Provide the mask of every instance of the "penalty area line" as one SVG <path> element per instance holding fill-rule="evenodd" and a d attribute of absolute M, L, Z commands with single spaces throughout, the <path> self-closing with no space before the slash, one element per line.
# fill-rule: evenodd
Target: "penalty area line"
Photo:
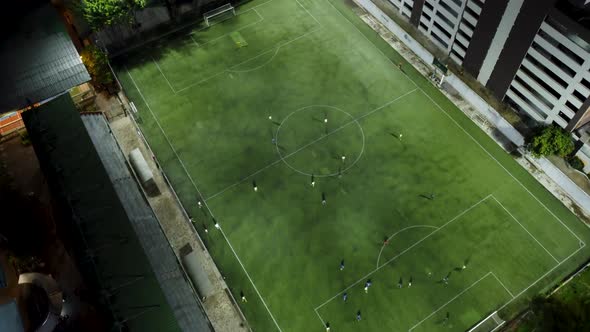
<path fill-rule="evenodd" d="M 181 165 L 188 178 L 200 197 L 204 197 L 203 196 L 185 166 L 182 160 L 175 149 L 147 101 L 135 81 L 128 69 L 126 68 L 127 73 L 149 111 L 168 144 Z M 221 228 L 220 229 L 221 233 L 237 260 L 253 287 L 278 330 L 279 332 L 283 332 L 276 320 L 249 274 L 227 237 Z M 208 211 L 212 218 L 214 215 L 206 201 L 204 202 L 205 207 Z"/>

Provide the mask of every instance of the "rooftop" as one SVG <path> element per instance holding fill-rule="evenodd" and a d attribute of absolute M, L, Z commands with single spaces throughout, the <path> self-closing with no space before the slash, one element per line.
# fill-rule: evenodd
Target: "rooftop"
<path fill-rule="evenodd" d="M 55 9 L 48 4 L 34 10 L 10 27 L 11 33 L 3 36 L 0 48 L 0 70 L 3 74 L 3 78 L 0 82 L 0 112 L 22 108 L 55 96 L 80 84 L 89 81 L 90 77 L 66 31 Z"/>

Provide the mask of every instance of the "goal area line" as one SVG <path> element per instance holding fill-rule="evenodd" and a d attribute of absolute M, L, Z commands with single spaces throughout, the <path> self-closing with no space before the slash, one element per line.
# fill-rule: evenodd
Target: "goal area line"
<path fill-rule="evenodd" d="M 156 65 L 158 70 L 171 90 L 173 94 L 177 94 L 194 86 L 202 84 L 224 73 L 237 73 L 248 72 L 259 69 L 274 59 L 281 48 L 299 40 L 321 29 L 322 25 L 298 0 L 297 3 L 315 23 L 315 25 L 306 29 L 304 33 L 286 41 L 280 42 L 243 61 L 229 65 L 225 68 L 202 79 L 191 82 L 180 88 L 176 88 L 173 83 L 158 64 L 156 60 L 152 59 Z M 200 48 L 207 44 L 229 36 L 233 33 L 238 32 L 258 24 L 264 21 L 264 16 L 259 13 L 256 9 L 269 3 L 276 0 L 271 0 L 238 13 L 234 16 L 239 16 L 251 11 L 255 12 L 259 19 L 243 26 L 207 41 L 204 43 L 199 43 L 193 38 L 193 34 L 204 29 L 204 27 L 188 34 L 190 38 L 197 48 Z M 241 70 L 235 70 L 233 69 L 274 51 L 275 52 L 269 60 L 253 69 Z M 224 22 L 222 21 L 215 24 Z"/>
<path fill-rule="evenodd" d="M 400 257 L 436 233 L 442 230 L 451 223 L 459 219 L 467 213 L 488 200 L 494 201 L 498 208 L 507 213 L 509 218 L 516 222 L 517 226 L 522 228 L 529 237 L 549 255 L 556 264 L 547 271 L 540 277 L 534 281 L 515 295 L 493 271 L 490 271 L 481 278 L 462 291 L 411 328 L 410 332 L 429 318 L 488 276 L 492 276 L 496 281 L 505 291 L 510 296 L 510 300 L 503 304 L 497 311 L 504 307 L 523 294 L 568 260 L 586 246 L 584 244 L 564 259 L 560 261 L 556 259 L 526 227 L 519 221 L 514 216 L 492 193 L 485 197 L 460 213 L 439 227 L 433 226 L 435 229 L 430 233 L 382 264 L 377 266 L 376 268 L 333 296 L 323 303 L 313 309 L 320 320 L 324 325 L 324 319 L 318 311 L 323 307 L 331 302 L 339 296 L 368 278 L 379 270 Z M 416 225 L 415 227 L 409 226 L 393 234 L 395 235 L 406 229 L 418 227 L 425 225 Z"/>

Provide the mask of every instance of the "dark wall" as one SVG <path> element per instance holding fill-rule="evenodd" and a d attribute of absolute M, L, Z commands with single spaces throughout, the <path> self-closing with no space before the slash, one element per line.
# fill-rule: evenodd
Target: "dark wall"
<path fill-rule="evenodd" d="M 503 98 L 519 66 L 539 28 L 542 22 L 553 6 L 556 0 L 526 0 L 523 5 L 497 62 L 493 72 L 486 86 L 492 91 L 495 96 L 501 99 Z"/>
<path fill-rule="evenodd" d="M 509 0 L 498 0 L 496 1 L 487 1 L 484 5 L 473 35 L 469 45 L 462 65 L 466 71 L 474 77 L 478 76 L 480 70 L 491 43 L 494 37 Z"/>
<path fill-rule="evenodd" d="M 419 24 L 420 17 L 421 15 L 425 0 L 415 0 L 414 3 L 412 10 L 410 21 L 411 24 L 417 27 Z"/>

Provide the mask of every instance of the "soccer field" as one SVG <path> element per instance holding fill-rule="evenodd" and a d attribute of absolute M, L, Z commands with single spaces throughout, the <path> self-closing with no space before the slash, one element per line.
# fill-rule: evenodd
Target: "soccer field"
<path fill-rule="evenodd" d="M 333 331 L 464 331 L 497 309 L 503 316 L 521 310 L 531 296 L 552 286 L 590 257 L 587 246 L 590 230 L 560 203 L 353 13 L 346 0 L 254 0 L 236 9 L 237 13 L 211 20 L 211 27 L 191 26 L 150 43 L 139 50 L 116 59 L 117 75 L 137 109 L 136 119 L 178 195 L 237 299 L 242 291 L 249 302 L 239 303 L 254 331 L 322 331 L 328 321 Z M 364 289 L 367 280 L 373 283 L 366 293 Z M 222 228 L 214 229 L 214 219 Z"/>

